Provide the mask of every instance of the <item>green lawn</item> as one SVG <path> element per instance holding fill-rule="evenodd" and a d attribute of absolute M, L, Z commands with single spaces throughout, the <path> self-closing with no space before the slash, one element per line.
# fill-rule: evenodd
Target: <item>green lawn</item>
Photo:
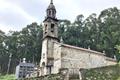
<path fill-rule="evenodd" d="M 84 79 L 82 80 L 120 80 L 120 65 L 112 65 L 114 66 L 109 66 L 97 68 L 91 69 L 85 69 L 82 71 L 82 75 Z"/>
<path fill-rule="evenodd" d="M 120 76 L 119 78 L 116 80 L 120 80 Z"/>
<path fill-rule="evenodd" d="M 0 80 L 15 80 L 15 75 L 6 75 L 4 76 L 0 75 Z"/>

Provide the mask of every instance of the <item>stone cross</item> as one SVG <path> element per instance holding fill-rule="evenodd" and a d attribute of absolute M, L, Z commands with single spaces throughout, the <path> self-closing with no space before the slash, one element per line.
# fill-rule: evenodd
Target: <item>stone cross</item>
<path fill-rule="evenodd" d="M 61 36 L 60 42 L 63 43 L 63 38 Z"/>

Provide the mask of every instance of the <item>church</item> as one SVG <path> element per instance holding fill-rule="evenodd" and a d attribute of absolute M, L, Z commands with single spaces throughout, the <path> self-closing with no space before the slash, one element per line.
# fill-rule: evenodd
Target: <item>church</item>
<path fill-rule="evenodd" d="M 116 60 L 108 57 L 106 57 L 104 51 L 103 53 L 95 51 L 92 50 L 79 47 L 73 46 L 66 44 L 63 43 L 59 41 L 58 36 L 58 23 L 59 21 L 56 16 L 56 9 L 53 3 L 53 0 L 51 0 L 50 4 L 47 9 L 46 12 L 46 16 L 44 21 L 42 22 L 44 23 L 43 28 L 43 33 L 42 50 L 40 64 L 40 75 L 42 76 L 52 74 L 57 74 L 62 69 L 68 69 L 70 75 L 71 74 L 74 72 L 74 73 L 78 74 L 79 70 L 79 69 L 83 68 L 86 69 L 100 67 L 106 66 L 113 65 L 117 63 Z"/>

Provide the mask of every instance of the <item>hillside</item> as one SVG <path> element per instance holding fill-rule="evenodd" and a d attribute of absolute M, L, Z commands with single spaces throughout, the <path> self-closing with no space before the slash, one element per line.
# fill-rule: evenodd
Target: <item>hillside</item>
<path fill-rule="evenodd" d="M 99 68 L 90 69 L 82 70 L 82 74 L 83 80 L 120 80 L 120 65 L 116 65 L 114 66 L 110 66 Z"/>

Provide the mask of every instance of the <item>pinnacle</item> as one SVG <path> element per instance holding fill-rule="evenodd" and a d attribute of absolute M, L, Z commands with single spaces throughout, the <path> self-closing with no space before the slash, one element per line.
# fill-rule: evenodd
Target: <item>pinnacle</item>
<path fill-rule="evenodd" d="M 53 4 L 53 0 L 51 0 L 51 4 Z"/>

